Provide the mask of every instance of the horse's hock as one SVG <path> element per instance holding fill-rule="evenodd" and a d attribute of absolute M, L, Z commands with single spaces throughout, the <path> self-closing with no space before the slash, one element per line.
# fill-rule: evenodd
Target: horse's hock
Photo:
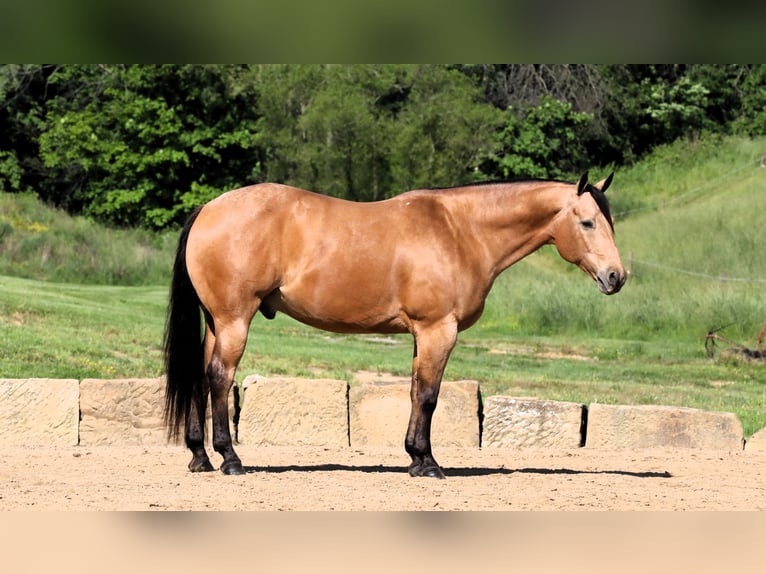
<path fill-rule="evenodd" d="M 606 449 L 630 449 L 664 447 L 740 451 L 744 443 L 742 425 L 735 414 L 677 407 L 583 404 L 525 398 L 491 396 L 482 403 L 477 381 L 443 382 L 433 424 L 434 447 L 533 448 L 570 449 L 580 447 Z M 243 381 L 246 388 L 239 426 L 239 442 L 250 445 L 352 447 L 402 447 L 410 410 L 409 383 L 403 378 L 367 375 L 351 384 L 333 379 L 267 378 L 252 376 Z M 0 379 L 0 446 L 29 446 L 166 445 L 166 432 L 163 424 L 164 378 L 112 380 Z M 766 428 L 752 435 L 745 445 L 748 450 L 766 450 Z"/>

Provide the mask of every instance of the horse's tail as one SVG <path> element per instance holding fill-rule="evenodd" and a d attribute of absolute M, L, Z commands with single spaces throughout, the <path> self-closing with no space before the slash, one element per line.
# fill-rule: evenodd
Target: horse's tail
<path fill-rule="evenodd" d="M 189 276 L 186 261 L 186 249 L 189 233 L 201 209 L 197 208 L 189 218 L 180 235 L 173 271 L 164 339 L 164 353 L 166 377 L 166 386 L 164 418 L 168 433 L 168 440 L 178 441 L 180 425 L 190 411 L 192 400 L 202 392 L 204 372 L 203 340 L 200 319 L 200 300 Z"/>

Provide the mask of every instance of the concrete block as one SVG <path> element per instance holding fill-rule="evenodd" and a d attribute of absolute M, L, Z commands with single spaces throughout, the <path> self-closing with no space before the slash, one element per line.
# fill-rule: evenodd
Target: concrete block
<path fill-rule="evenodd" d="M 713 412 L 681 407 L 642 405 L 634 406 L 591 404 L 588 409 L 586 447 L 611 449 L 664 447 L 677 448 L 689 448 L 713 450 L 742 450 L 744 438 L 742 424 L 734 413 Z"/>
<path fill-rule="evenodd" d="M 57 379 L 0 379 L 0 446 L 74 446 L 78 444 L 79 400 L 78 381 Z"/>
<path fill-rule="evenodd" d="M 164 395 L 164 378 L 151 378 L 149 379 L 125 379 L 111 380 L 85 379 L 80 384 L 80 406 L 81 412 L 80 445 L 167 445 L 165 428 L 163 423 Z"/>
<path fill-rule="evenodd" d="M 326 379 L 310 379 L 249 376 L 242 383 L 246 387 L 239 425 L 239 441 L 243 444 L 251 445 L 348 447 L 348 407 L 347 396 L 348 386 L 345 381 Z"/>
<path fill-rule="evenodd" d="M 493 396 L 486 399 L 484 406 L 484 415 L 482 439 L 482 447 L 504 447 L 577 448 L 582 446 L 584 405 L 577 403 L 552 401 L 501 396 Z"/>
<path fill-rule="evenodd" d="M 349 390 L 349 425 L 351 446 L 403 446 L 411 410 L 410 383 L 375 381 L 352 386 Z M 442 382 L 436 409 L 433 418 L 431 436 L 433 446 L 456 447 L 479 447 L 479 386 L 477 381 Z"/>
<path fill-rule="evenodd" d="M 746 441 L 745 446 L 745 450 L 750 451 L 766 451 L 766 428 L 763 428 L 755 433 L 750 437 Z"/>

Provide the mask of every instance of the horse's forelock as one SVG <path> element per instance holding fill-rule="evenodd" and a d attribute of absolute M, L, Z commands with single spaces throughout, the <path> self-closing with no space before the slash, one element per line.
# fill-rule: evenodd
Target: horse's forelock
<path fill-rule="evenodd" d="M 614 230 L 613 220 L 611 214 L 608 200 L 605 193 L 591 184 L 587 184 L 586 191 L 590 193 L 600 210 L 602 212 L 612 228 Z"/>

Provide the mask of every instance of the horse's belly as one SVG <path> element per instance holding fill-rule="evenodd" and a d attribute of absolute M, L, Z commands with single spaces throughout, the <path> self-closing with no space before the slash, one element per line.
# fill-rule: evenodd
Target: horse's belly
<path fill-rule="evenodd" d="M 380 298 L 375 299 L 356 296 L 352 293 L 341 293 L 329 298 L 305 296 L 298 296 L 283 288 L 269 295 L 262 303 L 270 312 L 281 312 L 301 322 L 323 330 L 344 333 L 402 333 L 408 331 L 407 325 L 402 319 L 395 305 L 390 304 L 386 305 Z"/>

